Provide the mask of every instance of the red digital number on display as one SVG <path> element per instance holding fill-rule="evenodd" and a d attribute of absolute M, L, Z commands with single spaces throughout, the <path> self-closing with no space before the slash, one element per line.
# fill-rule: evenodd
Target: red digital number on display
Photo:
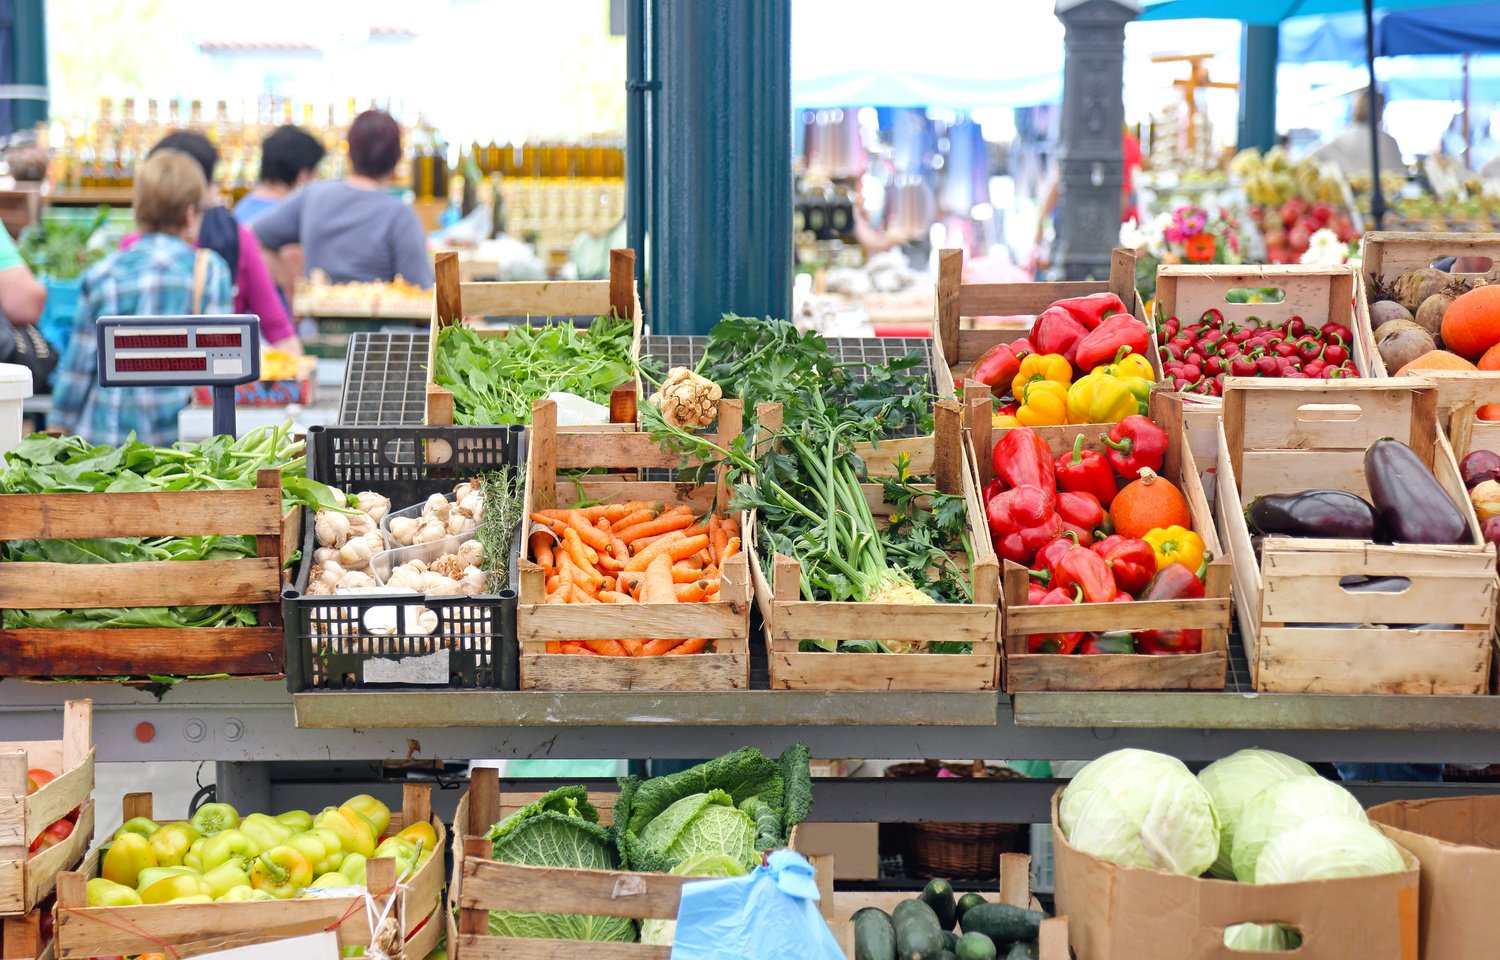
<path fill-rule="evenodd" d="M 115 371 L 122 373 L 167 372 L 203 372 L 207 370 L 207 357 L 157 357 L 137 358 L 115 357 Z"/>
<path fill-rule="evenodd" d="M 186 333 L 162 335 L 154 334 L 142 334 L 132 335 L 116 334 L 114 342 L 116 349 L 154 349 L 185 348 L 189 345 Z"/>
<path fill-rule="evenodd" d="M 240 347 L 242 343 L 242 334 L 238 333 L 214 334 L 204 334 L 200 333 L 195 338 L 197 348 L 219 348 Z"/>

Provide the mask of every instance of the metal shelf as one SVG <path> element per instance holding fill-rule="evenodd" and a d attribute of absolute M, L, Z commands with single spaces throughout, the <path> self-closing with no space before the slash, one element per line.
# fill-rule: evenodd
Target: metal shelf
<path fill-rule="evenodd" d="M 348 349 L 345 381 L 340 406 L 338 423 L 345 426 L 421 425 L 425 420 L 427 354 L 429 338 L 426 331 L 416 332 L 357 332 L 351 335 Z"/>

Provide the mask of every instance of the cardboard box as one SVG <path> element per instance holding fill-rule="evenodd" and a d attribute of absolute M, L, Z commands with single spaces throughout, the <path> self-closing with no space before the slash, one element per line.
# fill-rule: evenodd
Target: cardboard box
<path fill-rule="evenodd" d="M 1304 945 L 1295 955 L 1320 960 L 1418 960 L 1418 861 L 1407 852 L 1410 869 L 1398 874 L 1300 883 L 1259 885 L 1183 876 L 1114 865 L 1071 847 L 1063 838 L 1058 823 L 1059 792 L 1054 795 L 1052 813 L 1057 914 L 1068 917 L 1069 939 L 1079 960 L 1138 960 L 1146 954 L 1154 960 L 1243 960 L 1251 955 L 1224 946 L 1224 928 L 1246 922 L 1288 924 L 1300 930 Z M 1493 942 L 1475 938 L 1485 948 L 1493 955 Z M 1476 894 L 1491 888 L 1475 886 Z"/>
<path fill-rule="evenodd" d="M 879 825 L 874 823 L 804 823 L 798 826 L 798 850 L 806 855 L 827 855 L 833 858 L 835 878 L 839 880 L 879 880 Z"/>
<path fill-rule="evenodd" d="M 1500 912 L 1495 911 L 1491 897 L 1500 886 L 1500 795 L 1391 802 L 1369 809 L 1369 817 L 1390 837 L 1418 857 L 1421 874 L 1421 957 L 1425 960 L 1491 960 L 1500 948 Z"/>

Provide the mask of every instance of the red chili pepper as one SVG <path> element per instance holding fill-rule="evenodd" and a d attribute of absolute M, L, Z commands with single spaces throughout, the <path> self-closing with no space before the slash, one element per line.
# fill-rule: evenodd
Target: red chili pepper
<path fill-rule="evenodd" d="M 1295 340 L 1303 336 L 1307 329 L 1305 322 L 1300 316 L 1293 315 L 1283 322 L 1280 326 L 1280 328 L 1288 339 Z"/>
<path fill-rule="evenodd" d="M 1091 549 L 1109 564 L 1117 585 L 1123 591 L 1131 595 L 1140 593 L 1156 573 L 1156 562 L 1154 549 L 1146 541 L 1134 538 L 1127 538 L 1116 534 L 1105 538 L 1094 544 Z"/>
<path fill-rule="evenodd" d="M 994 477 L 984 487 L 982 491 L 982 503 L 987 504 L 996 496 L 1004 491 L 1007 487 L 1005 483 L 998 477 Z"/>
<path fill-rule="evenodd" d="M 1078 543 L 1077 537 L 1070 531 L 1064 530 L 1062 535 L 1042 546 L 1037 552 L 1035 558 L 1030 566 L 1030 574 L 1034 582 L 1052 585 L 1055 574 L 1057 562 Z"/>
<path fill-rule="evenodd" d="M 1139 355 L 1146 356 L 1149 345 L 1149 333 L 1144 323 L 1129 314 L 1122 313 L 1102 321 L 1078 342 L 1074 363 L 1085 372 L 1097 366 L 1115 361 L 1124 347 Z"/>
<path fill-rule="evenodd" d="M 1277 356 L 1290 358 L 1298 355 L 1298 350 L 1297 345 L 1293 342 L 1283 341 L 1272 345 L 1272 352 Z"/>
<path fill-rule="evenodd" d="M 1219 375 L 1224 370 L 1224 362 L 1219 356 L 1211 356 L 1206 359 L 1203 368 L 1206 374 L 1215 376 Z"/>
<path fill-rule="evenodd" d="M 1098 499 L 1093 494 L 1086 492 L 1060 492 L 1057 496 L 1056 512 L 1063 522 L 1064 530 L 1075 535 L 1079 544 L 1086 547 L 1093 543 L 1097 533 L 1105 524 L 1106 514 Z"/>
<path fill-rule="evenodd" d="M 1241 377 L 1254 376 L 1257 370 L 1256 360 L 1252 357 L 1239 356 L 1235 358 L 1231 361 L 1229 366 L 1231 375 Z"/>
<path fill-rule="evenodd" d="M 1323 357 L 1328 364 L 1338 366 L 1351 359 L 1349 350 L 1341 340 L 1326 346 L 1323 353 Z"/>
<path fill-rule="evenodd" d="M 1181 326 L 1179 319 L 1176 317 L 1171 317 L 1162 325 L 1165 332 L 1165 339 L 1170 339 L 1175 337 Z"/>
<path fill-rule="evenodd" d="M 1114 597 L 1111 602 L 1134 602 L 1134 598 L 1128 593 L 1122 590 L 1119 590 Z"/>
<path fill-rule="evenodd" d="M 1189 361 L 1183 364 L 1180 372 L 1180 376 L 1190 381 L 1196 381 L 1202 378 L 1202 371 L 1200 367 L 1197 363 Z"/>
<path fill-rule="evenodd" d="M 1029 339 L 1035 350 L 1044 354 L 1059 354 L 1074 362 L 1078 343 L 1089 333 L 1089 329 L 1071 312 L 1054 304 L 1037 316 L 1030 331 Z"/>
<path fill-rule="evenodd" d="M 1066 492 L 1085 492 L 1093 495 L 1103 507 L 1108 507 L 1117 492 L 1116 478 L 1108 460 L 1099 451 L 1083 449 L 1084 435 L 1078 434 L 1072 451 L 1057 458 L 1054 465 L 1056 481 L 1059 490 Z"/>
<path fill-rule="evenodd" d="M 1089 330 L 1093 330 L 1100 326 L 1106 319 L 1118 314 L 1128 314 L 1128 310 L 1122 300 L 1112 292 L 1101 292 L 1080 297 L 1062 299 L 1054 302 L 1049 308 L 1060 308 L 1072 315 Z"/>
<path fill-rule="evenodd" d="M 1065 654 L 1072 653 L 1085 635 L 1085 631 L 1061 631 L 1057 632 L 1027 635 L 1028 653 L 1054 653 Z M 1079 602 L 1081 590 L 1075 587 L 1071 590 L 1055 588 L 1047 592 L 1038 605 L 1066 605 Z"/>
<path fill-rule="evenodd" d="M 1106 455 L 1116 472 L 1121 476 L 1132 480 L 1139 476 L 1141 469 L 1148 468 L 1155 472 L 1160 472 L 1164 460 L 1168 442 L 1168 434 L 1147 417 L 1138 414 L 1127 416 L 1114 425 L 1108 434 L 1100 437 L 1107 447 Z"/>
<path fill-rule="evenodd" d="M 1321 371 L 1320 376 L 1323 379 L 1342 379 L 1351 376 L 1343 367 L 1328 365 Z"/>
<path fill-rule="evenodd" d="M 1038 550 L 1061 533 L 1063 529 L 1062 520 L 1055 512 L 1056 496 L 1053 490 L 1028 484 L 999 494 L 986 505 L 986 515 L 997 549 L 1003 558 L 1025 565 L 1032 563 Z"/>
<path fill-rule="evenodd" d="M 972 365 L 967 378 L 973 380 L 992 388 L 1007 388 L 1018 372 L 1021 360 L 1029 351 L 1030 344 L 1023 339 L 1012 343 L 1001 343 L 993 346 L 979 357 Z M 1027 348 L 1025 352 L 1017 352 L 1018 345 L 1023 345 Z M 999 389 L 998 392 L 1004 393 L 1006 389 Z"/>
<path fill-rule="evenodd" d="M 1075 585 L 1081 589 L 1083 602 L 1092 603 L 1105 603 L 1113 601 L 1118 590 L 1113 574 L 1108 564 L 1096 554 L 1082 546 L 1074 546 L 1057 562 L 1053 588 L 1071 589 Z"/>
<path fill-rule="evenodd" d="M 1320 359 L 1315 359 L 1305 364 L 1302 372 L 1311 378 L 1320 378 L 1324 369 L 1328 366 L 1324 360 Z"/>
<path fill-rule="evenodd" d="M 1325 341 L 1332 342 L 1336 340 L 1345 345 L 1352 343 L 1353 339 L 1352 331 L 1347 326 L 1330 320 L 1319 328 L 1320 334 Z"/>
<path fill-rule="evenodd" d="M 1018 427 L 1011 429 L 997 441 L 992 451 L 992 464 L 995 475 L 1011 487 L 1034 485 L 1051 492 L 1056 489 L 1053 456 L 1050 447 L 1045 440 L 1029 427 Z"/>
<path fill-rule="evenodd" d="M 1211 308 L 1204 312 L 1200 320 L 1200 324 L 1211 324 L 1215 326 L 1221 326 L 1224 321 L 1223 312 L 1216 308 Z"/>
<path fill-rule="evenodd" d="M 1255 333 L 1255 329 L 1248 327 L 1237 329 L 1229 338 L 1234 342 L 1243 345 L 1253 337 Z"/>
<path fill-rule="evenodd" d="M 1240 354 L 1241 348 L 1240 344 L 1231 339 L 1225 339 L 1219 346 L 1219 354 L 1227 359 Z"/>
<path fill-rule="evenodd" d="M 1318 359 L 1323 353 L 1325 346 L 1316 336 L 1306 335 L 1299 338 L 1296 342 L 1297 356 L 1305 363 Z"/>
<path fill-rule="evenodd" d="M 1257 375 L 1271 377 L 1279 376 L 1280 370 L 1280 366 L 1277 362 L 1277 358 L 1273 356 L 1262 356 L 1257 359 L 1256 364 Z"/>

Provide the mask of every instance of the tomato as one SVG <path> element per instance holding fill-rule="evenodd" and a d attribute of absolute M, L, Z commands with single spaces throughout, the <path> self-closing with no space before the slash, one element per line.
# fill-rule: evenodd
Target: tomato
<path fill-rule="evenodd" d="M 33 794 L 42 787 L 56 779 L 56 775 L 44 769 L 34 768 L 27 771 L 28 782 L 27 795 Z"/>
<path fill-rule="evenodd" d="M 65 818 L 57 821 L 50 825 L 34 840 L 29 849 L 29 854 L 34 855 L 40 851 L 56 845 L 67 839 L 71 834 L 74 828 L 74 824 Z"/>

